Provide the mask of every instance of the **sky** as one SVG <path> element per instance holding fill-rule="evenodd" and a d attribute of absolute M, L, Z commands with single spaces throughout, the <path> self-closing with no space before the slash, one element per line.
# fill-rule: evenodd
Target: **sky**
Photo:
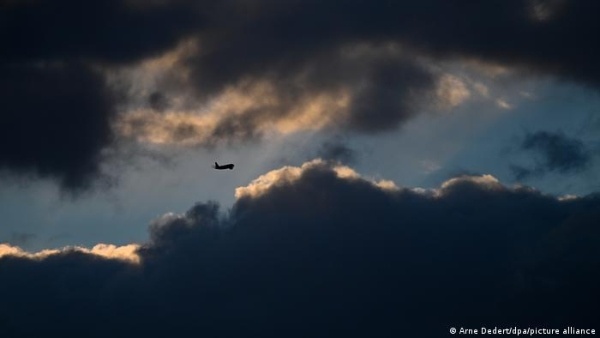
<path fill-rule="evenodd" d="M 415 1 L 125 0 L 90 1 L 0 0 L 0 282 L 0 334 L 9 338 L 55 333 L 69 336 L 118 334 L 237 336 L 392 336 L 441 337 L 452 328 L 536 326 L 561 329 L 570 326 L 596 330 L 600 275 L 600 72 L 598 43 L 600 3 L 592 0 Z M 214 171 L 213 163 L 235 163 L 234 170 Z"/>

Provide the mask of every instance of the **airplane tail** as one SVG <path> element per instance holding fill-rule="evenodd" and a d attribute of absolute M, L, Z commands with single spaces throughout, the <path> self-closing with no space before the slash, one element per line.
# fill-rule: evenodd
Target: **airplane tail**
<path fill-rule="evenodd" d="M 215 166 L 215 168 L 219 167 L 218 163 L 216 161 L 215 164 L 214 168 Z"/>

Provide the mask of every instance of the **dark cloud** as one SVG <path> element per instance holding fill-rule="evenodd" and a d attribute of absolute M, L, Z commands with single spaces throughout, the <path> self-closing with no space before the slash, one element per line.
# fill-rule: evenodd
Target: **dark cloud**
<path fill-rule="evenodd" d="M 194 10 L 197 6 L 184 1 L 126 1 L 120 0 L 90 1 L 85 4 L 74 0 L 64 0 L 52 1 L 43 0 L 39 1 L 12 1 L 0 6 L 0 35 L 3 47 L 0 52 L 0 61 L 14 62 L 48 60 L 58 61 L 67 60 L 92 60 L 104 63 L 121 63 L 134 62 L 152 55 L 156 55 L 172 47 L 194 28 L 201 26 L 203 21 L 199 11 Z"/>
<path fill-rule="evenodd" d="M 21 303 L 20 309 L 15 312 L 2 304 L 0 311 L 0 333 L 7 337 L 24 337 L 33 332 L 37 333 L 44 332 L 64 333 L 69 336 L 74 336 L 86 327 L 93 332 L 102 327 L 102 321 L 110 318 L 116 299 L 112 297 L 105 299 L 101 298 L 127 286 L 130 281 L 131 268 L 128 264 L 113 260 L 102 259 L 95 256 L 73 251 L 38 261 L 14 257 L 2 258 L 0 270 L 4 273 L 9 271 L 11 276 L 5 279 L 5 295 L 14 292 L 10 299 L 11 303 Z M 22 316 L 22 311 L 26 311 L 25 303 L 31 304 L 29 318 Z M 35 280 L 28 281 L 22 279 L 26 275 Z M 122 276 L 122 280 L 116 280 L 116 276 Z M 118 328 L 113 326 L 113 330 Z"/>
<path fill-rule="evenodd" d="M 101 77 L 83 65 L 75 63 L 66 64 L 62 63 L 50 64 L 41 63 L 33 65 L 0 65 L 0 104 L 3 122 L 0 137 L 0 168 L 20 172 L 27 172 L 58 179 L 65 188 L 77 189 L 89 186 L 92 178 L 98 174 L 98 164 L 101 159 L 101 149 L 111 142 L 110 120 L 114 114 L 110 96 Z"/>
<path fill-rule="evenodd" d="M 2 158 L 2 166 L 17 171 L 29 169 L 62 179 L 65 187 L 82 186 L 87 173 L 94 172 L 99 149 L 109 144 L 110 134 L 106 127 L 113 117 L 115 101 L 105 96 L 105 89 L 90 69 L 129 65 L 171 50 L 186 38 L 198 42 L 198 51 L 184 55 L 180 65 L 190 70 L 189 83 L 181 84 L 194 87 L 194 99 L 203 102 L 224 90 L 243 82 L 269 81 L 277 90 L 278 106 L 264 111 L 253 110 L 221 121 L 209 136 L 216 139 L 231 138 L 244 140 L 261 136 L 261 126 L 291 117 L 296 106 L 319 95 L 346 91 L 350 96 L 347 112 L 328 121 L 330 127 L 370 133 L 393 129 L 422 110 L 421 102 L 433 102 L 432 93 L 440 74 L 422 64 L 426 60 L 476 60 L 514 67 L 524 73 L 549 74 L 595 86 L 600 83 L 599 49 L 593 42 L 600 24 L 596 17 L 600 4 L 596 1 L 536 1 L 506 0 L 458 3 L 436 0 L 392 2 L 350 0 L 342 4 L 332 1 L 205 1 L 200 3 L 184 1 L 87 1 L 62 0 L 58 1 L 3 1 L 0 7 L 0 67 L 3 88 L 17 78 L 17 88 L 0 92 L 1 111 L 15 127 L 2 141 L 28 135 L 30 143 Z M 77 119 L 64 121 L 63 125 L 85 127 L 51 132 L 49 127 L 35 133 L 25 133 L 25 120 L 44 127 L 50 122 L 28 112 L 47 105 Z M 169 105 L 158 96 L 151 96 L 150 106 L 159 110 Z M 21 110 L 15 110 L 17 102 L 12 96 L 28 99 Z M 76 81 L 75 76 L 86 78 L 80 88 L 64 81 Z M 185 135 L 195 131 L 184 125 L 179 133 Z M 60 64 L 60 70 L 48 69 L 48 65 Z M 62 85 L 50 88 L 49 83 Z"/>
<path fill-rule="evenodd" d="M 516 165 L 511 166 L 513 173 L 517 179 L 524 179 L 533 176 L 540 176 L 550 172 L 557 172 L 563 174 L 579 172 L 585 169 L 590 165 L 592 157 L 592 152 L 579 140 L 575 138 L 571 138 L 559 132 L 555 133 L 544 131 L 540 131 L 527 134 L 520 145 L 520 149 L 537 155 L 537 164 L 532 168 Z"/>
<path fill-rule="evenodd" d="M 288 77 L 316 67 L 323 72 L 320 80 L 314 80 L 313 86 L 330 82 L 331 74 L 337 82 L 342 74 L 353 73 L 353 69 L 340 66 L 333 62 L 320 62 L 333 55 L 342 47 L 363 44 L 376 46 L 391 42 L 405 46 L 403 53 L 410 53 L 410 48 L 415 48 L 426 54 L 442 58 L 467 57 L 529 68 L 596 84 L 600 78 L 600 69 L 595 63 L 599 51 L 594 44 L 588 43 L 599 27 L 595 15 L 600 6 L 593 0 L 572 2 L 562 1 L 524 1 L 518 0 L 453 3 L 437 0 L 399 2 L 351 0 L 342 4 L 332 1 L 228 1 L 192 3 L 184 1 L 89 1 L 85 6 L 74 0 L 38 1 L 8 2 L 1 8 L 3 48 L 0 58 L 4 60 L 58 60 L 80 58 L 112 63 L 132 62 L 154 55 L 173 47 L 184 38 L 195 37 L 200 40 L 202 51 L 188 61 L 195 71 L 194 80 L 203 91 L 214 91 L 245 77 Z"/>
<path fill-rule="evenodd" d="M 594 17 L 600 6 L 594 1 L 565 2 L 560 5 L 548 5 L 548 2 L 519 0 L 453 3 L 437 0 L 399 2 L 377 1 L 366 2 L 357 0 L 341 4 L 331 1 L 297 1 L 281 3 L 269 1 L 239 2 L 228 2 L 206 29 L 203 39 L 207 51 L 192 61 L 201 87 L 207 90 L 250 76 L 254 77 L 296 74 L 309 66 L 319 68 L 322 78 L 312 85 L 323 84 L 355 70 L 325 61 L 330 53 L 344 46 L 363 44 L 378 46 L 392 41 L 403 46 L 402 53 L 410 53 L 410 48 L 416 48 L 422 53 L 443 59 L 465 57 L 520 67 L 527 72 L 532 70 L 597 84 L 600 79 L 600 69 L 595 61 L 599 51 L 594 44 L 588 43 L 599 26 Z"/>
<path fill-rule="evenodd" d="M 162 93 L 158 92 L 154 92 L 148 96 L 148 102 L 151 108 L 156 111 L 163 111 L 169 107 L 169 99 Z"/>
<path fill-rule="evenodd" d="M 345 115 L 330 121 L 329 126 L 370 133 L 394 129 L 418 113 L 436 100 L 434 89 L 440 74 L 420 64 L 424 60 L 475 60 L 508 66 L 526 74 L 549 74 L 594 85 L 599 84 L 600 72 L 596 62 L 598 51 L 594 44 L 587 43 L 594 28 L 600 28 L 594 15 L 599 5 L 592 1 L 570 2 L 511 1 L 470 2 L 458 4 L 435 0 L 418 2 L 348 1 L 343 4 L 319 1 L 296 1 L 281 3 L 269 1 L 239 2 L 226 2 L 209 16 L 214 19 L 204 27 L 200 40 L 203 52 L 188 56 L 184 63 L 191 71 L 192 85 L 196 90 L 196 97 L 211 97 L 229 86 L 245 81 L 268 81 L 274 84 L 281 99 L 278 107 L 257 113 L 253 110 L 223 121 L 214 133 L 216 138 L 249 138 L 260 136 L 260 125 L 287 118 L 301 102 L 318 93 L 331 93 L 344 89 L 349 91 L 351 98 Z"/>
<path fill-rule="evenodd" d="M 332 140 L 324 142 L 320 147 L 317 152 L 316 156 L 329 161 L 334 161 L 346 164 L 352 164 L 356 161 L 357 155 L 357 151 L 347 145 L 344 141 L 337 139 Z"/>
<path fill-rule="evenodd" d="M 368 76 L 367 81 L 352 99 L 348 123 L 351 129 L 366 132 L 371 132 L 394 129 L 400 124 L 418 113 L 418 104 L 435 88 L 435 76 L 424 69 L 415 64 L 394 62 L 394 63 L 380 65 Z"/>
<path fill-rule="evenodd" d="M 132 1 L 92 1 L 84 5 L 79 1 L 62 0 L 58 1 L 3 1 L 0 5 L 0 36 L 2 43 L 0 50 L 0 110 L 3 121 L 0 139 L 0 168 L 19 173 L 32 173 L 46 177 L 58 179 L 62 187 L 70 191 L 79 191 L 92 185 L 98 176 L 101 150 L 111 144 L 112 136 L 111 125 L 114 115 L 117 96 L 109 92 L 105 85 L 103 76 L 95 70 L 99 64 L 119 64 L 138 61 L 146 57 L 156 55 L 174 46 L 191 26 L 197 27 L 201 19 L 188 5 L 178 1 L 148 3 Z"/>
<path fill-rule="evenodd" d="M 15 337 L 52 332 L 70 336 L 81 335 L 102 336 L 116 332 L 123 334 L 176 335 L 191 332 L 200 336 L 251 336 L 296 337 L 319 336 L 380 337 L 387 336 L 438 337 L 446 335 L 451 326 L 470 328 L 528 326 L 559 328 L 570 326 L 593 328 L 597 321 L 595 307 L 598 301 L 600 198 L 596 196 L 560 201 L 528 188 L 507 189 L 488 176 L 450 180 L 436 193 L 418 193 L 408 189 L 384 190 L 363 179 L 342 179 L 323 164 L 306 168 L 297 180 L 278 182 L 261 195 L 240 197 L 228 215 L 222 215 L 215 203 L 198 204 L 183 215 L 165 215 L 151 226 L 151 242 L 139 251 L 143 263 L 133 266 L 71 251 L 42 260 L 6 256 L 0 260 L 0 331 Z"/>
<path fill-rule="evenodd" d="M 427 106 L 420 101 L 427 97 L 431 97 L 436 85 L 437 74 L 427 69 L 412 57 L 390 56 L 387 50 L 378 50 L 348 58 L 338 55 L 339 49 L 325 53 L 309 56 L 302 60 L 282 60 L 283 65 L 276 64 L 250 75 L 243 72 L 236 74 L 272 83 L 276 89 L 277 104 L 273 106 L 249 109 L 240 114 L 223 119 L 214 131 L 213 138 L 253 139 L 260 135 L 260 127 L 269 123 L 295 118 L 294 114 L 299 114 L 297 108 L 307 104 L 320 95 L 327 94 L 333 97 L 345 91 L 349 96 L 348 106 L 337 113 L 333 107 L 322 108 L 323 119 L 331 118 L 325 126 L 332 130 L 347 130 L 362 133 L 373 133 L 392 130 L 410 118 L 417 114 L 419 108 Z M 209 64 L 210 60 L 199 58 L 192 68 L 198 71 L 207 69 L 219 73 L 212 84 L 223 82 L 229 84 L 244 79 L 243 77 L 221 78 L 222 74 L 216 70 L 228 66 Z M 196 88 L 210 93 L 218 87 L 208 87 L 202 85 Z M 193 78 L 205 79 L 202 72 Z M 219 62 L 226 60 L 226 56 L 219 56 Z M 287 64 L 292 61 L 298 64 Z M 244 64 L 243 60 L 237 62 Z"/>

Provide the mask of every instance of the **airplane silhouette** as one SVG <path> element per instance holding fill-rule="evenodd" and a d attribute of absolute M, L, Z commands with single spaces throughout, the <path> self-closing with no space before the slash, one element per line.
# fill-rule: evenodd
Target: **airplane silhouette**
<path fill-rule="evenodd" d="M 231 171 L 234 168 L 234 164 L 230 164 L 220 165 L 216 162 L 215 161 L 215 165 L 212 167 L 218 170 L 230 169 Z"/>

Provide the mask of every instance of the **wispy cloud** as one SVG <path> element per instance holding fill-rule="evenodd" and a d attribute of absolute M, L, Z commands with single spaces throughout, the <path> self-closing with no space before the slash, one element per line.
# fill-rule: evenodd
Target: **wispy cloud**
<path fill-rule="evenodd" d="M 528 133 L 520 144 L 520 150 L 533 154 L 533 158 L 536 159 L 536 163 L 533 167 L 529 167 L 518 165 L 512 165 L 511 168 L 514 174 L 517 179 L 525 179 L 532 176 L 540 176 L 552 172 L 564 174 L 579 172 L 589 167 L 592 157 L 592 152 L 586 147 L 582 141 L 576 138 L 571 138 L 560 132 L 555 132 L 540 131 L 532 133 Z"/>

